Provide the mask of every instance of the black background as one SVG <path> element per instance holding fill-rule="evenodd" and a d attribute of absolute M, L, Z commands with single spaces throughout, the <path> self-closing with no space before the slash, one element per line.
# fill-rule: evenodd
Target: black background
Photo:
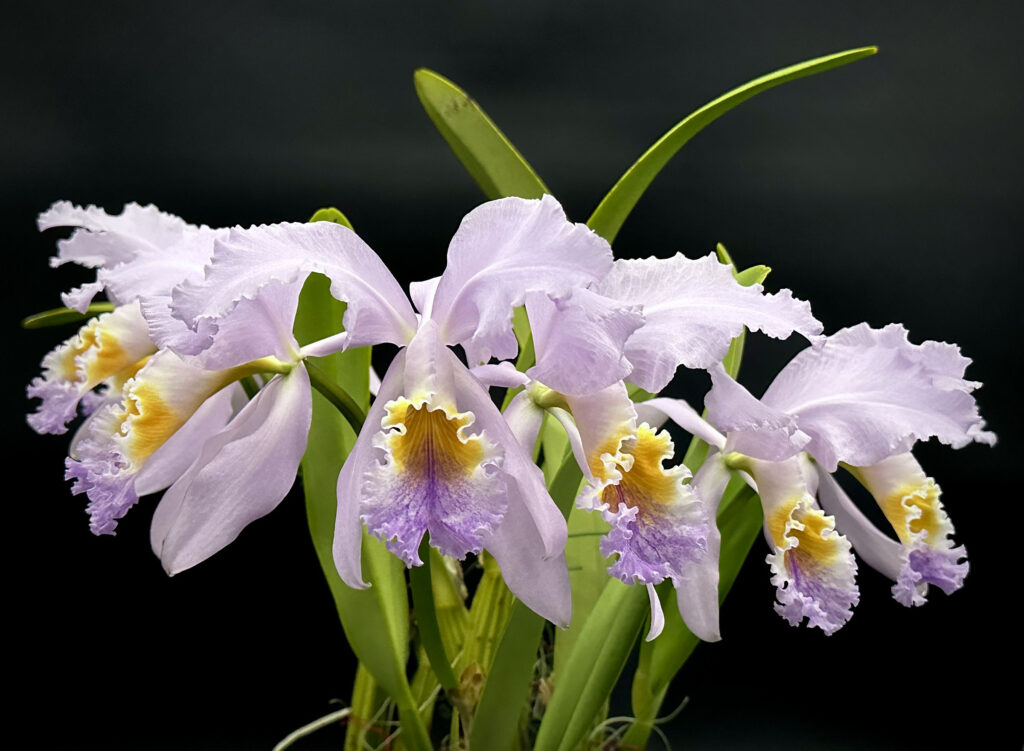
<path fill-rule="evenodd" d="M 706 254 L 721 240 L 742 264 L 766 263 L 775 269 L 768 283 L 810 299 L 828 331 L 857 322 L 905 322 L 914 338 L 956 341 L 975 362 L 967 375 L 986 383 L 977 400 L 1001 442 L 998 448 L 922 446 L 917 455 L 937 479 L 973 566 L 963 591 L 909 611 L 888 598 L 888 582 L 862 566 L 862 600 L 851 623 L 833 637 L 790 627 L 774 614 L 763 546 L 756 549 L 722 612 L 723 642 L 700 648 L 671 690 L 666 710 L 688 695 L 690 706 L 666 728 L 678 749 L 954 748 L 967 737 L 979 748 L 1020 747 L 1020 463 L 1021 105 L 1021 4 L 923 2 L 913 3 L 519 2 L 511 3 L 46 3 L 0 21 L 0 188 L 5 234 L 6 390 L 5 535 L 7 731 L 28 730 L 39 747 L 107 749 L 263 749 L 350 696 L 352 661 L 307 537 L 299 494 L 202 566 L 169 580 L 147 547 L 151 498 L 127 515 L 114 538 L 92 538 L 82 508 L 61 480 L 65 438 L 36 436 L 25 426 L 23 390 L 43 354 L 70 331 L 17 331 L 15 319 L 59 303 L 57 293 L 87 277 L 80 270 L 47 268 L 57 234 L 37 235 L 34 216 L 58 198 L 116 210 L 132 199 L 214 226 L 305 219 L 320 205 L 338 205 L 404 282 L 440 272 L 448 237 L 481 196 L 421 111 L 410 80 L 416 66 L 432 67 L 465 87 L 507 133 L 579 222 L 638 154 L 687 112 L 743 81 L 799 60 L 870 43 L 882 48 L 874 58 L 763 94 L 717 122 L 684 148 L 640 202 L 615 245 L 619 256 Z M 742 379 L 757 393 L 799 345 L 754 338 Z M 342 734 L 332 728 L 295 748 L 337 748 Z M 699 396 L 706 380 L 680 377 L 680 392 Z"/>

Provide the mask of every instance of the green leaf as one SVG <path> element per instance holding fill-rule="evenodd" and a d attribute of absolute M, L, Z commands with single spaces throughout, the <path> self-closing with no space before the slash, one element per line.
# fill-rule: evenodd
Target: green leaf
<path fill-rule="evenodd" d="M 550 192 L 528 163 L 479 106 L 469 95 L 451 81 L 428 69 L 420 69 L 414 72 L 414 83 L 418 97 L 431 120 L 459 159 L 489 199 L 511 196 L 538 198 Z"/>
<path fill-rule="evenodd" d="M 671 586 L 659 586 L 659 593 L 663 598 L 663 608 L 666 618 L 665 627 L 659 638 L 641 645 L 638 668 L 634 676 L 632 688 L 632 707 L 636 720 L 621 741 L 622 747 L 644 748 L 671 680 L 678 672 L 699 643 L 699 639 L 688 630 L 680 617 Z M 761 529 L 762 515 L 757 496 L 736 477 L 728 489 L 718 516 L 718 524 L 721 534 L 719 601 L 724 601 Z"/>
<path fill-rule="evenodd" d="M 610 529 L 610 525 L 604 521 L 600 512 L 593 512 L 573 507 L 568 518 L 569 536 L 565 551 L 571 585 L 573 618 L 569 628 L 557 631 L 555 635 L 554 662 L 554 672 L 556 681 L 563 669 L 583 628 L 598 600 L 609 577 L 607 570 L 612 561 L 600 553 L 599 545 L 601 536 Z"/>
<path fill-rule="evenodd" d="M 629 586 L 614 578 L 609 578 L 597 603 L 584 625 L 565 667 L 557 677 L 553 694 L 540 726 L 533 751 L 573 751 L 585 736 L 621 674 L 649 609 L 647 592 L 644 586 Z"/>
<path fill-rule="evenodd" d="M 430 664 L 442 687 L 448 692 L 457 688 L 458 684 L 443 643 L 435 609 L 431 571 L 431 552 L 429 544 L 429 534 L 424 534 L 418 551 L 423 564 L 410 569 L 410 582 L 415 616 L 420 639 Z"/>
<path fill-rule="evenodd" d="M 469 748 L 484 749 L 503 749 L 508 748 L 525 702 L 529 694 L 534 666 L 545 620 L 517 600 L 513 604 L 510 616 L 498 642 L 472 724 Z M 550 485 L 550 493 L 563 516 L 568 516 L 581 481 L 582 474 L 574 459 L 568 456 Z"/>
<path fill-rule="evenodd" d="M 644 153 L 617 182 L 601 202 L 588 221 L 588 226 L 608 241 L 613 242 L 621 227 L 637 202 L 659 173 L 681 147 L 706 126 L 739 104 L 761 92 L 786 82 L 828 70 L 874 54 L 877 47 L 865 47 L 837 53 L 789 66 L 753 80 L 723 95 L 695 111 L 672 128 Z"/>
<path fill-rule="evenodd" d="M 363 576 L 373 586 L 364 590 L 354 590 L 342 582 L 334 565 L 332 547 L 337 501 L 336 481 L 342 465 L 355 441 L 355 434 L 349 424 L 329 401 L 318 392 L 313 392 L 313 413 L 307 449 L 302 462 L 302 477 L 310 532 L 318 558 L 330 588 L 346 637 L 356 655 L 380 687 L 394 699 L 399 708 L 406 744 L 417 751 L 430 751 L 430 742 L 417 711 L 406 676 L 405 667 L 408 657 L 408 604 L 403 564 L 379 541 L 364 532 L 362 543 Z M 328 278 L 314 273 L 303 286 L 294 330 L 296 338 L 302 344 L 337 333 L 341 326 L 344 304 L 330 296 Z M 357 348 L 318 359 L 318 368 L 350 395 L 364 412 L 368 408 L 370 348 Z"/>
<path fill-rule="evenodd" d="M 317 210 L 309 220 L 311 222 L 325 221 L 335 223 L 353 229 L 352 225 L 346 216 L 338 209 L 332 207 L 328 207 Z"/>
<path fill-rule="evenodd" d="M 71 308 L 58 308 L 36 313 L 25 318 L 20 322 L 23 329 L 36 329 L 82 322 L 100 314 L 113 311 L 115 307 L 113 303 L 106 302 L 90 303 L 85 313 L 81 313 Z"/>

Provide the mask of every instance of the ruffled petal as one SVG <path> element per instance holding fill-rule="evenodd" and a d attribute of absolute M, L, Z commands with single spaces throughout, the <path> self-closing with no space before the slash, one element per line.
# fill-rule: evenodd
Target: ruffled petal
<path fill-rule="evenodd" d="M 416 330 L 416 316 L 400 286 L 377 255 L 349 228 L 329 222 L 289 223 L 231 230 L 226 239 L 217 241 L 213 261 L 202 282 L 188 282 L 175 289 L 172 298 L 172 312 L 194 331 L 202 333 L 204 325 L 213 327 L 244 300 L 254 298 L 261 288 L 271 283 L 300 284 L 311 272 L 321 273 L 331 278 L 331 295 L 348 303 L 343 321 L 349 347 L 389 342 L 404 346 Z"/>
<path fill-rule="evenodd" d="M 360 518 L 360 509 L 364 476 L 377 462 L 377 450 L 374 445 L 374 438 L 378 433 L 372 427 L 380 425 L 386 414 L 386 405 L 391 403 L 402 393 L 405 356 L 404 349 L 395 357 L 384 376 L 376 397 L 368 412 L 364 427 L 359 433 L 356 441 L 339 474 L 337 485 L 338 506 L 332 549 L 335 564 L 341 578 L 348 586 L 358 589 L 363 589 L 369 586 L 361 577 L 361 547 L 363 523 Z"/>
<path fill-rule="evenodd" d="M 156 348 L 149 338 L 147 327 L 137 304 L 129 304 L 90 320 L 76 334 L 49 353 L 42 362 L 43 374 L 33 380 L 27 391 L 28 397 L 42 400 L 35 413 L 28 416 L 28 422 L 38 433 L 64 433 L 68 422 L 76 417 L 79 401 L 102 383 L 116 376 L 125 376 L 139 366 L 140 360 L 156 352 Z"/>
<path fill-rule="evenodd" d="M 626 583 L 658 584 L 666 578 L 682 578 L 686 568 L 704 558 L 708 552 L 709 518 L 707 508 L 686 481 L 691 476 L 684 464 L 665 469 L 663 462 L 674 457 L 674 447 L 666 431 L 656 432 L 642 423 L 632 437 L 623 442 L 622 449 L 633 459 L 618 481 L 605 487 L 600 497 L 603 518 L 613 526 L 600 543 L 601 554 L 607 557 L 616 554 L 618 558 L 608 572 Z"/>
<path fill-rule="evenodd" d="M 538 362 L 526 372 L 533 379 L 561 393 L 579 395 L 596 392 L 626 377 L 632 371 L 632 365 L 622 353 L 626 341 L 645 322 L 639 305 L 626 306 L 578 287 L 562 298 L 553 298 L 545 293 L 531 292 L 526 294 L 526 306 Z"/>
<path fill-rule="evenodd" d="M 174 285 L 183 281 L 201 279 L 204 266 L 212 256 L 214 239 L 227 235 L 227 231 L 192 225 L 151 205 L 143 207 L 133 203 L 126 205 L 120 215 L 110 215 L 95 206 L 83 208 L 59 201 L 39 217 L 39 229 L 61 226 L 78 227 L 69 239 L 58 242 L 59 253 L 50 263 L 55 266 L 68 262 L 99 268 L 97 279 L 64 295 L 65 304 L 83 312 L 94 296 L 105 288 L 110 299 L 118 304 L 126 304 L 140 298 L 168 294 Z"/>
<path fill-rule="evenodd" d="M 948 594 L 960 588 L 969 568 L 964 547 L 955 545 L 951 538 L 954 529 L 940 500 L 941 490 L 932 478 L 928 477 L 910 453 L 894 455 L 870 467 L 850 467 L 851 471 L 871 493 L 895 531 L 903 546 L 902 566 L 893 589 L 894 597 L 904 605 L 919 605 L 925 602 L 928 585 L 935 585 Z"/>
<path fill-rule="evenodd" d="M 264 357 L 273 356 L 285 361 L 299 360 L 299 349 L 292 332 L 302 281 L 288 283 L 272 280 L 260 288 L 253 297 L 240 300 L 236 307 L 215 323 L 208 322 L 197 331 L 193 331 L 182 321 L 172 316 L 170 296 L 149 299 L 141 304 L 154 341 L 162 348 L 169 349 L 208 369 L 221 369 L 233 367 Z M 307 354 L 319 354 L 309 350 Z"/>
<path fill-rule="evenodd" d="M 828 471 L 834 471 L 839 461 L 858 466 L 872 465 L 889 456 L 906 451 L 916 441 L 932 437 L 958 448 L 972 441 L 994 444 L 995 435 L 985 430 L 971 391 L 979 384 L 962 379 L 968 361 L 954 345 L 930 341 L 918 346 L 908 341 L 906 329 L 896 323 L 879 330 L 863 324 L 840 331 L 797 355 L 778 375 L 761 400 L 767 408 L 793 416 L 811 439 L 806 448 Z"/>
<path fill-rule="evenodd" d="M 379 460 L 365 471 L 360 514 L 370 532 L 384 541 L 390 550 L 409 566 L 422 565 L 418 552 L 424 533 L 429 531 L 431 543 L 446 555 L 459 559 L 482 550 L 484 541 L 497 528 L 505 514 L 508 501 L 508 483 L 501 470 L 505 453 L 480 426 L 472 429 L 477 418 L 472 411 L 460 411 L 454 395 L 453 362 L 462 368 L 439 340 L 434 322 L 428 320 L 406 350 L 403 395 L 388 402 L 374 440 Z"/>
<path fill-rule="evenodd" d="M 518 347 L 511 324 L 512 307 L 523 304 L 526 291 L 537 290 L 563 297 L 571 287 L 584 286 L 602 277 L 611 266 L 611 249 L 608 243 L 584 225 L 570 223 L 558 202 L 550 194 L 536 200 L 509 197 L 485 203 L 465 216 L 449 246 L 446 269 L 437 286 L 430 315 L 439 324 L 445 344 L 463 344 L 471 366 L 487 361 L 494 355 L 500 360 L 515 357 Z"/>
<path fill-rule="evenodd" d="M 58 242 L 59 253 L 50 263 L 55 267 L 71 261 L 89 267 L 112 266 L 129 260 L 141 251 L 158 251 L 177 242 L 188 232 L 197 228 L 178 217 L 159 211 L 154 205 L 140 206 L 135 203 L 128 203 L 119 215 L 110 215 L 101 208 L 91 205 L 83 208 L 68 201 L 58 201 L 38 217 L 37 223 L 40 231 L 56 227 L 80 227 L 69 239 Z"/>
<path fill-rule="evenodd" d="M 817 627 L 830 634 L 841 628 L 852 615 L 852 609 L 860 600 L 855 580 L 857 567 L 849 541 L 835 529 L 835 518 L 825 515 L 808 492 L 803 466 L 797 457 L 781 462 L 752 461 L 752 471 L 762 503 L 765 517 L 765 535 L 774 550 L 767 558 L 777 592 L 776 611 L 792 625 L 800 625 L 806 617 L 809 627 Z"/>
<path fill-rule="evenodd" d="M 720 263 L 713 253 L 696 261 L 678 254 L 668 259 L 617 260 L 609 274 L 593 288 L 595 292 L 623 303 L 642 305 L 646 323 L 626 343 L 625 354 L 634 368 L 629 380 L 651 392 L 659 392 L 668 384 L 679 365 L 702 370 L 720 361 L 726 355 L 731 340 L 742 332 L 744 326 L 776 338 L 786 338 L 795 331 L 811 338 L 821 333 L 822 325 L 812 316 L 808 302 L 794 298 L 789 290 L 765 296 L 761 285 L 743 286 L 734 279 L 731 266 Z"/>
<path fill-rule="evenodd" d="M 225 429 L 207 441 L 195 463 L 168 491 L 154 516 L 151 537 L 154 551 L 169 574 L 174 574 L 200 563 L 233 541 L 248 524 L 275 509 L 291 487 L 306 446 L 312 410 L 309 378 L 304 367 L 297 367 L 287 375 L 273 378 Z"/>

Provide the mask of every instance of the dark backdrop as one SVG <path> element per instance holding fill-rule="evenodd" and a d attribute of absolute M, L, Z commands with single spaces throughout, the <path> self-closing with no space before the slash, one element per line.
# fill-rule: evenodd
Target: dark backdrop
<path fill-rule="evenodd" d="M 349 699 L 352 661 L 305 533 L 301 498 L 295 494 L 223 552 L 196 569 L 168 580 L 147 547 L 152 498 L 125 517 L 115 538 L 92 538 L 82 508 L 60 479 L 66 439 L 34 436 L 25 425 L 23 388 L 63 331 L 19 332 L 14 319 L 52 305 L 81 272 L 46 268 L 56 235 L 35 233 L 34 216 L 58 198 L 116 209 L 134 199 L 213 226 L 304 219 L 323 204 L 341 207 L 403 282 L 439 273 L 448 237 L 481 196 L 420 110 L 410 81 L 414 67 L 429 66 L 461 83 L 499 123 L 580 222 L 637 154 L 684 114 L 744 80 L 802 59 L 873 42 L 882 48 L 877 57 L 761 95 L 716 123 L 684 149 L 642 200 L 615 245 L 619 255 L 705 254 L 722 240 L 742 264 L 769 263 L 774 284 L 811 299 L 829 331 L 860 321 L 906 323 L 915 338 L 956 341 L 975 362 L 968 375 L 986 383 L 978 402 L 1002 441 L 996 449 L 925 446 L 918 454 L 938 480 L 973 565 L 964 590 L 911 611 L 892 602 L 883 579 L 862 566 L 862 601 L 851 623 L 833 637 L 789 627 L 774 614 L 763 545 L 757 548 L 722 613 L 724 641 L 700 649 L 671 691 L 666 710 L 689 695 L 689 707 L 667 727 L 678 749 L 952 748 L 969 733 L 979 748 L 1020 747 L 1019 532 L 1020 308 L 1021 4 L 966 3 L 519 2 L 511 3 L 47 3 L 6 16 L 0 29 L 0 188 L 5 232 L 6 340 L 16 342 L 3 370 L 7 400 L 6 543 L 8 732 L 27 728 L 40 747 L 105 749 L 268 748 L 284 734 Z M 743 379 L 757 391 L 798 345 L 755 339 Z M 296 748 L 337 748 L 341 731 L 327 730 Z M 690 379 L 679 388 L 699 396 L 706 382 Z"/>

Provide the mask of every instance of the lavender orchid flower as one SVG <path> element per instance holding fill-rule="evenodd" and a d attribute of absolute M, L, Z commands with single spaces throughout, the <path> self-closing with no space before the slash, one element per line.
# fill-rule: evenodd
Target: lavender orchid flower
<path fill-rule="evenodd" d="M 187 324 L 187 332 L 176 332 L 166 343 L 180 353 L 207 359 L 230 328 L 242 305 L 258 302 L 260 292 L 272 284 L 297 285 L 314 271 L 330 277 L 334 296 L 347 302 L 343 333 L 303 348 L 298 357 L 317 356 L 349 347 L 390 341 L 402 348 L 386 372 L 360 435 L 339 477 L 334 554 L 341 578 L 352 587 L 365 587 L 359 562 L 363 523 L 409 566 L 421 564 L 417 550 L 425 533 L 442 553 L 458 558 L 486 548 L 494 555 L 511 590 L 530 607 L 559 625 L 568 624 L 570 605 L 568 577 L 562 552 L 567 534 L 565 523 L 546 490 L 540 473 L 480 384 L 448 347 L 462 344 L 471 362 L 515 356 L 518 346 L 511 327 L 511 309 L 532 289 L 558 294 L 602 277 L 612 262 L 608 244 L 582 225 L 570 224 L 553 197 L 538 200 L 504 199 L 484 204 L 468 214 L 450 243 L 447 269 L 439 279 L 413 286 L 413 297 L 422 315 L 417 316 L 405 295 L 374 254 L 351 230 L 330 224 L 284 225 L 237 232 L 219 244 L 204 282 L 184 285 L 174 292 L 172 313 Z"/>
<path fill-rule="evenodd" d="M 64 433 L 81 406 L 87 414 L 96 410 L 106 399 L 94 390 L 100 388 L 117 400 L 122 384 L 139 369 L 143 360 L 157 352 L 141 309 L 141 299 L 166 299 L 174 285 L 191 278 L 202 278 L 203 268 L 212 255 L 214 240 L 228 231 L 190 225 L 178 217 L 159 211 L 156 207 L 127 204 L 120 215 L 110 215 L 95 206 L 83 208 L 61 200 L 38 217 L 39 230 L 68 226 L 76 228 L 70 238 L 58 242 L 58 255 L 50 260 L 53 267 L 71 262 L 98 269 L 96 280 L 61 295 L 66 305 L 84 313 L 95 294 L 105 290 L 109 300 L 115 305 L 114 311 L 90 320 L 77 334 L 54 349 L 43 360 L 43 375 L 33 380 L 27 394 L 42 401 L 35 413 L 28 416 L 29 424 L 39 433 Z"/>
<path fill-rule="evenodd" d="M 706 399 L 709 421 L 728 436 L 708 441 L 722 452 L 708 460 L 747 472 L 761 497 L 765 518 L 765 535 L 774 552 L 768 558 L 778 592 L 777 610 L 795 626 L 805 619 L 830 634 L 846 623 L 859 599 L 855 582 L 856 566 L 850 542 L 869 564 L 896 581 L 892 594 L 904 605 L 923 603 L 929 583 L 949 593 L 960 587 L 967 570 L 964 547 L 955 547 L 949 537 L 953 530 L 939 500 L 939 489 L 908 453 L 914 442 L 932 437 L 958 448 L 974 441 L 992 444 L 996 437 L 985 429 L 971 393 L 978 384 L 963 379 L 968 362 L 955 346 L 931 341 L 911 345 L 902 326 L 893 325 L 877 330 L 863 324 L 840 331 L 800 353 L 783 369 L 759 401 L 718 367 L 712 370 L 713 387 Z M 898 535 L 899 543 L 873 527 L 829 474 L 842 462 L 871 491 Z M 659 409 L 692 424 L 695 415 L 684 404 L 672 400 L 653 400 L 642 409 Z"/>
<path fill-rule="evenodd" d="M 622 379 L 656 390 L 665 387 L 678 366 L 708 368 L 724 356 L 731 340 L 747 326 L 781 338 L 798 331 L 811 338 L 822 330 L 806 303 L 793 298 L 789 290 L 766 296 L 760 286 L 744 287 L 735 281 L 731 268 L 711 255 L 695 261 L 684 257 L 615 262 L 612 271 L 589 289 L 579 289 L 561 298 L 538 294 L 527 295 L 526 301 L 538 363 L 524 375 L 487 366 L 474 372 L 494 385 L 526 385 L 526 390 L 512 401 L 505 415 L 535 440 L 545 408 L 563 424 L 586 480 L 576 503 L 581 508 L 600 511 L 613 528 L 601 541 L 601 554 L 618 557 L 608 572 L 627 583 L 643 583 L 649 591 L 652 613 L 648 640 L 659 634 L 665 620 L 653 586 L 671 577 L 682 617 L 694 633 L 707 641 L 719 640 L 717 596 L 719 535 L 714 522 L 716 507 L 729 474 L 713 464 L 693 478 L 685 465 L 665 466 L 675 455 L 669 435 L 639 418 Z M 713 441 L 721 436 L 699 418 L 685 422 L 689 428 Z M 716 501 L 712 505 L 703 498 L 706 491 Z"/>

